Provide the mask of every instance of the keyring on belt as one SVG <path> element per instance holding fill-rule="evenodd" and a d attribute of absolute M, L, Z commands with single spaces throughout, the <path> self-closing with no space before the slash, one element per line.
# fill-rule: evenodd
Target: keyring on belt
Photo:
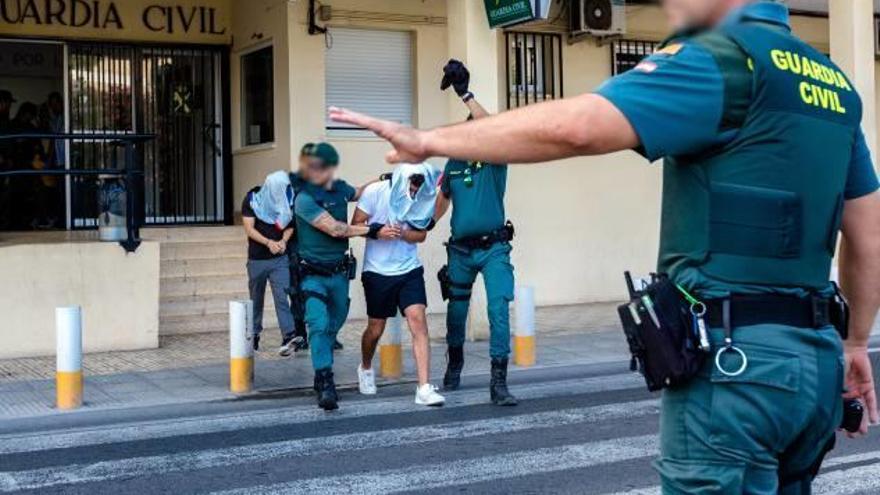
<path fill-rule="evenodd" d="M 724 375 L 728 377 L 735 377 L 740 375 L 748 368 L 748 359 L 745 353 L 738 347 L 733 344 L 730 311 L 730 299 L 725 299 L 722 304 L 722 312 L 725 337 L 724 340 L 724 346 L 717 351 L 715 355 L 715 368 Z M 734 352 L 740 355 L 742 362 L 739 368 L 734 371 L 729 371 L 722 366 L 721 361 L 722 355 L 728 352 Z"/>

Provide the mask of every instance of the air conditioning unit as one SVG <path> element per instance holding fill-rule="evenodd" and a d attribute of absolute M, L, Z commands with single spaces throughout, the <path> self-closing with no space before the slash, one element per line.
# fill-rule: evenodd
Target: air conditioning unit
<path fill-rule="evenodd" d="M 626 30 L 626 15 L 625 8 L 626 0 L 571 0 L 571 32 L 575 35 L 611 36 L 624 34 Z"/>

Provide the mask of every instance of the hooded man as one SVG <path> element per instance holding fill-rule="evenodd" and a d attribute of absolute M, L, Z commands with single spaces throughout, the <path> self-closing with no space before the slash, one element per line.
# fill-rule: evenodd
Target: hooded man
<path fill-rule="evenodd" d="M 259 350 L 260 336 L 263 329 L 263 318 L 264 298 L 267 282 L 271 285 L 275 309 L 282 336 L 282 342 L 278 352 L 282 356 L 289 356 L 297 344 L 302 344 L 303 337 L 294 334 L 295 328 L 288 297 L 291 282 L 287 254 L 289 241 L 293 233 L 293 192 L 287 173 L 278 170 L 266 177 L 264 184 L 249 191 L 242 203 L 242 217 L 244 228 L 248 238 L 248 259 L 247 266 L 250 296 L 254 306 L 253 325 L 253 343 L 255 350 Z"/>
<path fill-rule="evenodd" d="M 424 277 L 424 269 L 418 255 L 417 245 L 426 239 L 428 226 L 433 220 L 439 171 L 425 162 L 424 164 L 404 164 L 397 168 L 390 178 L 367 187 L 356 208 L 352 225 L 381 225 L 375 239 L 367 238 L 362 277 L 368 317 L 367 327 L 362 337 L 362 361 L 358 368 L 359 389 L 362 394 L 371 395 L 377 393 L 372 363 L 377 345 L 385 329 L 387 319 L 395 317 L 399 313 L 405 317 L 412 335 L 412 342 L 418 377 L 418 384 L 415 395 L 415 404 L 439 407 L 445 400 L 430 382 L 430 346 L 426 316 L 427 300 Z"/>

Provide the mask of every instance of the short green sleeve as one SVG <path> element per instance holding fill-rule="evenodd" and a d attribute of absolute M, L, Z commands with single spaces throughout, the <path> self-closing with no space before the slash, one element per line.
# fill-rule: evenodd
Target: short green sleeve
<path fill-rule="evenodd" d="M 316 220 L 324 213 L 328 213 L 327 210 L 319 205 L 309 193 L 302 193 L 297 195 L 295 202 L 295 212 L 298 217 L 310 224 Z"/>

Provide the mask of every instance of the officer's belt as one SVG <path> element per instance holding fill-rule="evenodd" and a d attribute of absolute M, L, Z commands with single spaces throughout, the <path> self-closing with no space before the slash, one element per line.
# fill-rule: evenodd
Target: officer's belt
<path fill-rule="evenodd" d="M 725 300 L 730 300 L 730 327 L 738 327 L 765 324 L 775 324 L 803 328 L 820 328 L 833 324 L 831 313 L 832 298 L 814 296 L 804 297 L 765 294 L 767 295 L 733 295 L 727 299 L 717 299 L 705 301 L 707 311 L 705 317 L 709 326 L 719 328 L 725 327 L 723 304 Z"/>
<path fill-rule="evenodd" d="M 350 261 L 347 256 L 339 262 L 334 264 L 320 263 L 316 263 L 301 259 L 299 265 L 303 275 L 316 275 L 329 277 L 341 273 L 348 272 Z"/>
<path fill-rule="evenodd" d="M 497 243 L 508 242 L 513 239 L 512 230 L 512 225 L 508 224 L 487 234 L 467 237 L 456 239 L 451 238 L 448 242 L 451 246 L 468 249 L 468 250 L 477 249 L 487 249 Z"/>

